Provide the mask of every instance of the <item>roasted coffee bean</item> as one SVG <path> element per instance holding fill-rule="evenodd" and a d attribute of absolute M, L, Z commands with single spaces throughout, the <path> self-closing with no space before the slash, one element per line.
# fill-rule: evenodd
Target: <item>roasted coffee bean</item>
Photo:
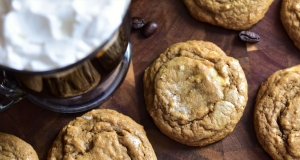
<path fill-rule="evenodd" d="M 242 31 L 239 33 L 239 37 L 242 41 L 250 43 L 256 43 L 260 41 L 260 36 L 257 34 L 253 32 L 249 31 Z"/>
<path fill-rule="evenodd" d="M 146 23 L 143 28 L 142 30 L 142 34 L 146 37 L 149 37 L 155 33 L 158 27 L 159 26 L 155 23 L 151 21 L 147 23 Z"/>
<path fill-rule="evenodd" d="M 132 17 L 131 24 L 131 28 L 134 29 L 138 29 L 142 28 L 145 24 L 145 20 L 143 18 L 137 17 Z"/>

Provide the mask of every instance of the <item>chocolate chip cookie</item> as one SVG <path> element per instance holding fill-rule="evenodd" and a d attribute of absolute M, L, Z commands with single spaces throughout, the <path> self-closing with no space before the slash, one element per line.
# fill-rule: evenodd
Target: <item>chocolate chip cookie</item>
<path fill-rule="evenodd" d="M 250 28 L 260 20 L 262 19 L 267 11 L 273 0 L 236 0 L 232 1 L 226 0 L 183 0 L 183 1 L 191 15 L 196 19 L 203 22 L 209 23 L 213 25 L 220 26 L 228 29 L 239 30 L 246 30 Z"/>
<path fill-rule="evenodd" d="M 278 71 L 273 74 L 261 85 L 257 96 L 255 109 L 254 114 L 254 120 L 256 135 L 260 143 L 266 152 L 268 152 L 273 158 L 277 160 L 290 159 L 300 159 L 300 106 L 299 108 L 300 100 L 300 65 L 298 65 L 293 67 Z"/>
<path fill-rule="evenodd" d="M 228 56 L 217 46 L 211 42 L 199 41 L 193 41 L 177 43 L 171 46 L 164 52 L 145 70 L 143 82 L 144 82 L 144 95 L 148 111 L 158 128 L 165 134 L 171 138 L 183 144 L 194 146 L 203 146 L 220 140 L 232 132 L 243 114 L 248 98 L 248 85 L 242 68 L 237 60 Z"/>
<path fill-rule="evenodd" d="M 287 33 L 294 43 L 297 48 L 300 49 L 300 0 L 284 0 L 282 1 L 281 10 L 281 21 Z"/>
<path fill-rule="evenodd" d="M 23 140 L 13 135 L 5 133 L 1 133 L 0 131 L 0 159 L 3 160 L 37 160 L 39 159 L 37 154 L 35 150 L 34 150 L 32 146 Z"/>
<path fill-rule="evenodd" d="M 138 124 L 129 117 L 117 112 L 117 111 L 106 109 L 95 109 L 77 118 L 64 127 L 54 142 L 52 147 L 48 155 L 48 160 L 59 159 L 82 159 L 86 160 L 95 159 L 118 159 L 123 160 L 132 159 L 155 160 L 157 159 L 154 151 L 150 143 L 142 126 Z"/>

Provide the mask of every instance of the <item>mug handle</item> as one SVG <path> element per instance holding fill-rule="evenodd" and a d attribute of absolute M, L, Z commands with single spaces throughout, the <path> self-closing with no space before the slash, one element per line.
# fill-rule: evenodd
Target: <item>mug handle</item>
<path fill-rule="evenodd" d="M 6 104 L 0 104 L 0 112 L 1 112 L 23 99 L 26 95 L 25 93 L 16 87 L 16 85 L 8 80 L 7 76 L 5 71 L 3 71 L 3 79 L 1 84 L 0 85 L 0 93 L 6 97 L 10 102 Z M 1 103 L 3 103 L 2 101 Z"/>

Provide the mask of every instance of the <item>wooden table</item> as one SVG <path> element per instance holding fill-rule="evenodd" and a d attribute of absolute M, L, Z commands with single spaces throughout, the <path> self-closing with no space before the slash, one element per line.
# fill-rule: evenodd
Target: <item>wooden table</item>
<path fill-rule="evenodd" d="M 138 32 L 131 33 L 131 40 L 133 48 L 132 61 L 129 71 L 125 80 L 121 86 L 111 98 L 98 108 L 109 108 L 114 109 L 130 117 L 145 127 L 149 139 L 152 144 L 157 156 L 159 160 L 190 159 L 256 159 L 271 159 L 267 153 L 261 147 L 256 138 L 253 125 L 253 111 L 255 102 L 255 98 L 260 84 L 275 71 L 289 67 L 300 63 L 300 51 L 295 47 L 290 39 L 287 35 L 280 21 L 280 10 L 281 0 L 275 0 L 263 19 L 256 25 L 250 29 L 261 36 L 261 41 L 253 45 L 247 44 L 239 40 L 237 31 L 229 30 L 207 24 L 194 20 L 189 14 L 183 3 L 179 0 L 133 0 L 131 6 L 132 16 L 137 16 L 142 17 L 147 21 L 154 21 L 159 25 L 159 29 L 154 35 L 149 38 L 145 38 Z M 142 79 L 144 69 L 149 65 L 169 46 L 177 42 L 187 41 L 193 39 L 210 41 L 216 44 L 221 48 L 229 55 L 238 59 L 245 72 L 249 86 L 249 100 L 243 116 L 233 132 L 228 136 L 220 141 L 205 147 L 189 147 L 178 143 L 170 139 L 160 132 L 153 122 L 146 110 L 143 95 L 143 84 Z M 4 132 L 16 135 L 31 144 L 35 149 L 42 160 L 46 159 L 48 151 L 58 133 L 67 123 L 83 113 L 69 114 L 64 114 L 52 112 L 35 105 L 28 100 L 25 99 L 0 114 L 0 132 Z"/>

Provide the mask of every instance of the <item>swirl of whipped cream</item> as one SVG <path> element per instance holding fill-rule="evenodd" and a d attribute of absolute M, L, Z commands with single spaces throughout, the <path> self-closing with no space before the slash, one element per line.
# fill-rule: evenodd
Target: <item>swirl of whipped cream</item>
<path fill-rule="evenodd" d="M 98 47 L 109 39 L 121 24 L 131 0 L 0 0 L 0 28 L 3 32 L 0 32 L 0 65 L 22 71 L 48 71 L 65 67 L 75 63 L 85 58 L 90 54 Z"/>

